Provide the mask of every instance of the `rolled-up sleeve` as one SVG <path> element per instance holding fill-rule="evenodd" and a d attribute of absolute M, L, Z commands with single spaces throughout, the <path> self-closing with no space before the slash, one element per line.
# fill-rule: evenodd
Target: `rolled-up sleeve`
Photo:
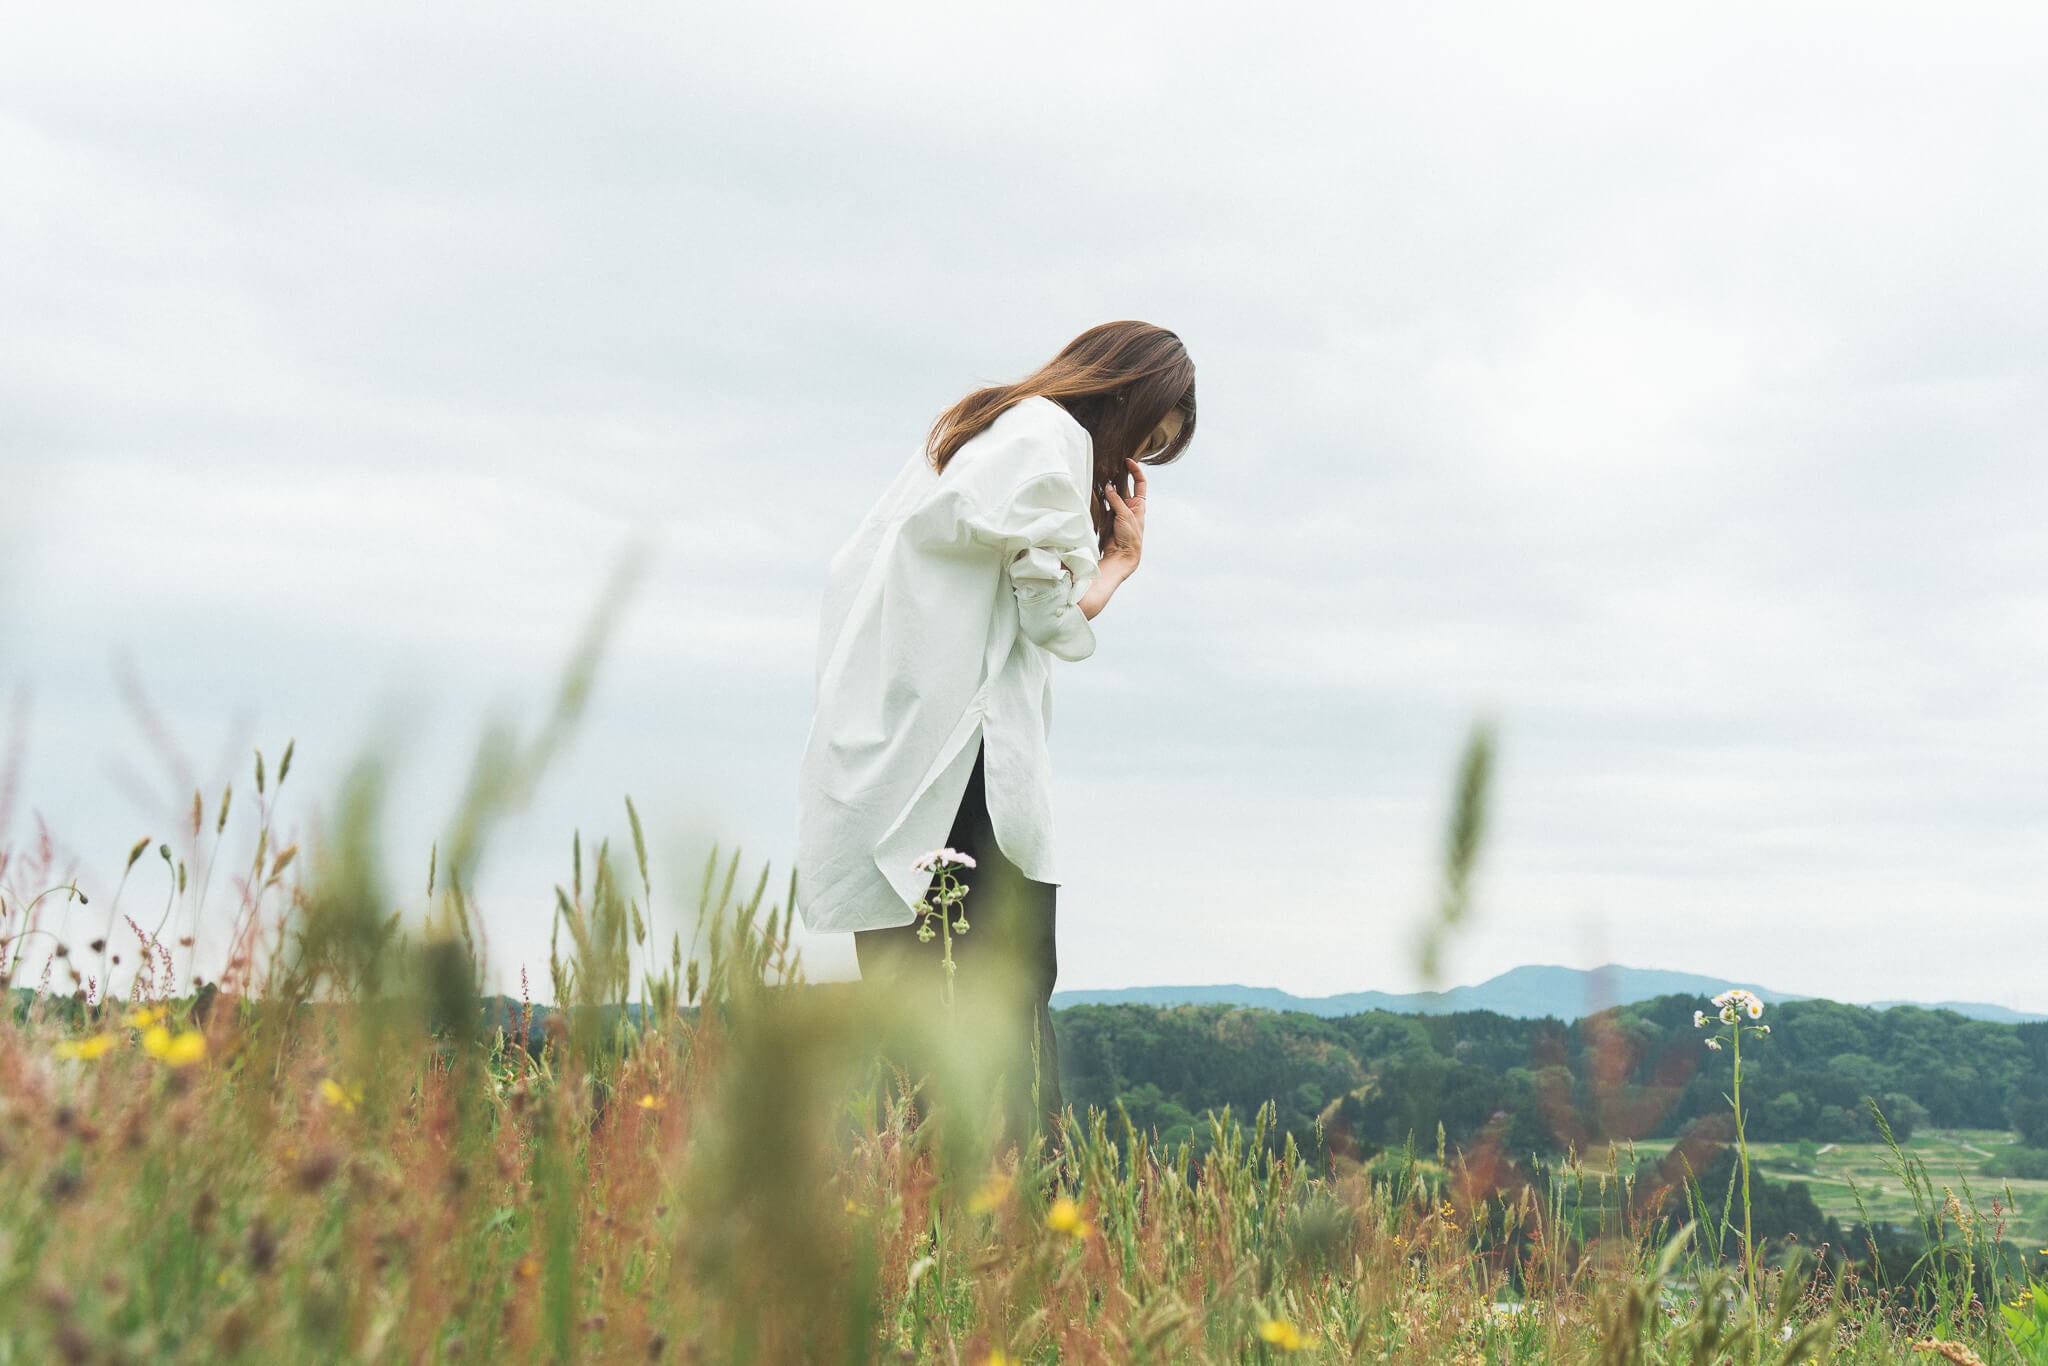
<path fill-rule="evenodd" d="M 1088 657 L 1095 650 L 1095 633 L 1079 602 L 1100 571 L 1096 534 L 1084 500 L 1070 478 L 1060 474 L 1043 474 L 1026 480 L 1006 502 L 1003 519 L 1013 530 L 1005 539 L 1006 577 L 1017 599 L 1020 630 L 1058 658 L 1073 661 Z"/>
<path fill-rule="evenodd" d="M 1028 476 L 1004 497 L 976 497 L 960 489 L 935 499 L 912 518 L 910 530 L 927 548 L 943 545 L 994 551 L 1002 557 L 1004 580 L 1017 601 L 1020 630 L 1060 659 L 1079 660 L 1091 655 L 1096 637 L 1079 602 L 1099 573 L 1097 538 L 1085 499 L 1071 477 L 1062 471 L 1044 471 Z"/>
<path fill-rule="evenodd" d="M 1034 547 L 1019 553 L 1009 566 L 1008 576 L 1018 603 L 1020 628 L 1027 636 L 1059 658 L 1071 661 L 1087 658 L 1096 647 L 1091 623 L 1079 602 L 1097 574 L 1092 558 L 1084 568 L 1048 547 Z"/>

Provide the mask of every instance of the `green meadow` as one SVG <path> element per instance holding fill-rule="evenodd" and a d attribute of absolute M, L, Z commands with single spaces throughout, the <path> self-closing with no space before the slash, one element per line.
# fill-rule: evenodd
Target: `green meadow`
<path fill-rule="evenodd" d="M 1755 1144 L 1750 1151 L 1755 1169 L 1780 1182 L 1805 1182 L 1822 1212 L 1846 1228 L 1865 1221 L 1909 1229 L 1916 1214 L 1911 1192 L 1893 1170 L 1891 1150 L 1883 1143 L 1822 1144 L 1808 1142 Z M 1989 1213 L 1995 1201 L 2004 1215 L 2006 1237 L 2038 1249 L 2048 1247 L 2048 1182 L 1987 1174 L 1986 1165 L 2000 1149 L 2016 1146 L 2016 1136 L 2005 1130 L 1923 1131 L 1900 1143 L 1902 1149 L 1923 1164 L 1937 1187 L 1974 1201 Z M 1671 1140 L 1638 1140 L 1634 1146 L 1641 1160 L 1652 1160 L 1671 1150 Z"/>
<path fill-rule="evenodd" d="M 1427 1112 L 1460 1088 L 1406 1092 L 1399 1114 L 1375 1078 L 1337 1097 L 1295 1087 L 1321 1143 L 1304 1146 L 1268 1100 L 1176 1121 L 1171 1139 L 1122 1102 L 1067 1109 L 1053 1134 L 1007 1145 L 986 1122 L 995 1066 L 971 996 L 950 1008 L 809 985 L 791 942 L 791 898 L 736 854 L 675 875 L 650 858 L 640 810 L 622 801 L 607 833 L 564 838 L 546 1011 L 484 997 L 488 939 L 471 890 L 497 826 L 539 776 L 588 690 L 587 656 L 566 677 L 555 711 L 530 735 L 500 726 L 481 745 L 469 789 L 420 868 L 394 868 L 379 845 L 384 770 L 362 762 L 303 849 L 277 834 L 292 750 L 227 790 L 194 792 L 187 829 L 131 849 L 118 891 L 90 910 L 122 933 L 85 942 L 52 929 L 86 902 L 43 840 L 0 847 L 0 1362 L 250 1362 L 1130 1363 L 1585 1363 L 2048 1362 L 2039 1183 L 2015 1183 L 2018 1211 L 1973 1170 L 2003 1134 L 1921 1131 L 1900 1148 L 1753 1146 L 1734 1123 L 1688 1129 L 1685 1173 L 1653 1144 L 1542 1156 L 1509 1139 L 1453 1143 Z M 1467 751 L 1455 791 L 1433 945 L 1460 929 L 1483 820 L 1488 749 L 1482 733 Z M 1794 1178 L 1841 1221 L 1859 1190 L 1872 1217 L 1900 1225 L 1870 1251 L 1774 1233 L 1813 1219 Z M 236 950 L 194 991 L 185 944 L 152 935 L 155 921 L 225 925 Z M 1577 1094 L 1558 1067 L 1528 1080 L 1564 1132 L 1636 1093 Z M 1755 1025 L 1730 1007 L 1722 1034 L 1737 1050 Z M 649 923 L 693 926 L 661 943 Z"/>

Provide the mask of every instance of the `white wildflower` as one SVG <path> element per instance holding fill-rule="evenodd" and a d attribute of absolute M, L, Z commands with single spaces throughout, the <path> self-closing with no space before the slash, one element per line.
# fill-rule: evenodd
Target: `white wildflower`
<path fill-rule="evenodd" d="M 1704 1028 L 1706 1024 L 1706 1018 L 1703 1011 L 1697 1010 L 1694 1013 L 1694 1022 L 1695 1028 Z"/>
<path fill-rule="evenodd" d="M 1764 1004 L 1754 993 L 1740 987 L 1732 987 L 1712 998 L 1712 1004 L 1718 1009 L 1721 1020 L 1725 1023 L 1733 1024 L 1738 1022 L 1744 1012 L 1752 1019 L 1759 1018 L 1763 1014 Z"/>
<path fill-rule="evenodd" d="M 977 866 L 974 858 L 950 847 L 944 847 L 919 856 L 913 863 L 913 869 L 917 871 L 928 871 L 941 864 L 948 864 L 969 868 Z"/>
<path fill-rule="evenodd" d="M 1717 1051 L 1721 1051 L 1721 1045 L 1718 1039 L 1710 1038 L 1704 1041 L 1708 1048 Z"/>

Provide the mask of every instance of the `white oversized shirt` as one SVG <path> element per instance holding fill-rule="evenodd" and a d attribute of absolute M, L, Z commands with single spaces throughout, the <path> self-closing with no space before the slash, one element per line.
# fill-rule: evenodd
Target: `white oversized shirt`
<path fill-rule="evenodd" d="M 918 448 L 829 565 L 820 620 L 814 712 L 800 771 L 796 833 L 796 902 L 810 930 L 847 932 L 908 924 L 932 877 L 912 867 L 918 856 L 945 844 L 982 741 L 989 817 L 1000 849 L 1032 880 L 1055 883 L 1050 780 L 1051 660 L 1087 658 L 1096 640 L 1079 600 L 1099 572 L 1098 548 L 1087 491 L 1093 486 L 1093 437 L 1059 403 L 1036 394 L 1018 402 L 958 449 L 941 475 Z"/>

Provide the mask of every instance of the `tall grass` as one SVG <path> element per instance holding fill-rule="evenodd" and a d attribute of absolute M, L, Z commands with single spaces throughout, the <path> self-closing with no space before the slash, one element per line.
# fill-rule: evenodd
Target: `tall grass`
<path fill-rule="evenodd" d="M 532 739 L 495 728 L 424 878 L 394 876 L 377 849 L 381 770 L 366 762 L 347 780 L 334 823 L 307 854 L 276 846 L 276 800 L 291 760 L 254 770 L 255 857 L 213 891 L 233 794 L 196 794 L 189 850 L 158 846 L 172 928 L 214 914 L 232 927 L 228 971 L 194 991 L 188 937 L 134 928 L 126 965 L 109 942 L 51 947 L 50 907 L 92 908 L 38 846 L 11 850 L 0 874 L 0 965 L 16 979 L 0 1029 L 0 1361 L 1274 1362 L 1771 1362 L 1903 1360 L 1929 1334 L 1965 1342 L 1986 1360 L 2019 1360 L 2019 1332 L 1976 1297 L 1985 1252 L 1945 1253 L 1936 1310 L 1791 1263 L 1724 1268 L 1689 1224 L 1674 1228 L 1630 1199 L 1584 1206 L 1588 1182 L 1608 1177 L 1572 1155 L 1550 1181 L 1505 1180 L 1499 1152 L 1410 1151 L 1355 1164 L 1273 1141 L 1274 1108 L 1210 1116 L 1206 1143 L 1163 1144 L 1117 1109 L 1062 1116 L 1058 1143 L 996 1141 L 994 1057 L 923 1004 L 806 980 L 790 938 L 791 899 L 717 852 L 681 895 L 662 887 L 632 803 L 616 840 L 571 838 L 548 973 L 554 1009 L 490 1002 L 472 888 L 494 825 L 535 781 L 587 694 L 593 638 Z M 1483 803 L 1488 741 L 1469 749 L 1453 821 L 1445 925 L 1462 921 Z M 665 899 L 696 932 L 656 942 L 651 908 Z M 915 1078 L 886 1059 L 923 1059 Z"/>

